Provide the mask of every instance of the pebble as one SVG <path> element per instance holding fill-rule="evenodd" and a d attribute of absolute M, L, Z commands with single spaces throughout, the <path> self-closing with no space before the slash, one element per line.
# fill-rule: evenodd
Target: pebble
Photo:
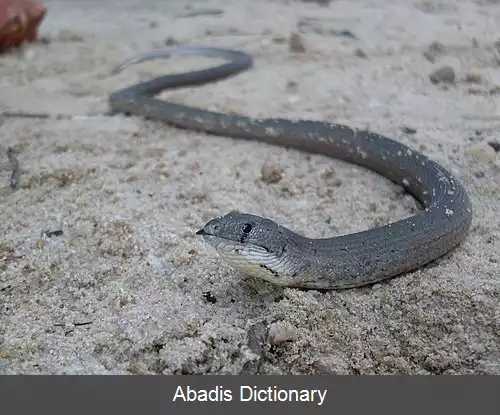
<path fill-rule="evenodd" d="M 368 57 L 367 55 L 362 49 L 358 48 L 354 51 L 355 56 L 362 58 L 366 58 Z"/>
<path fill-rule="evenodd" d="M 483 76 L 479 73 L 473 72 L 466 74 L 465 80 L 466 82 L 475 84 L 479 84 L 483 83 Z"/>
<path fill-rule="evenodd" d="M 427 49 L 423 54 L 426 59 L 433 63 L 435 62 L 436 58 L 437 57 L 444 54 L 446 51 L 446 46 L 440 42 L 436 41 L 430 44 Z"/>
<path fill-rule="evenodd" d="M 282 167 L 278 164 L 274 162 L 268 161 L 262 165 L 261 170 L 261 180 L 268 184 L 277 183 L 282 180 L 283 174 L 282 176 L 283 171 Z"/>
<path fill-rule="evenodd" d="M 482 142 L 471 146 L 464 151 L 466 155 L 470 156 L 478 162 L 482 164 L 487 163 L 491 163 L 496 157 L 496 153 L 494 148 L 486 143 Z"/>
<path fill-rule="evenodd" d="M 217 302 L 217 298 L 209 291 L 203 292 L 203 296 L 209 303 L 214 304 Z"/>
<path fill-rule="evenodd" d="M 448 66 L 444 66 L 440 68 L 439 68 L 431 73 L 429 76 L 430 81 L 434 84 L 442 83 L 446 83 L 451 84 L 455 82 L 455 78 L 456 78 L 455 72 L 452 67 Z"/>
<path fill-rule="evenodd" d="M 500 94 L 500 85 L 494 85 L 491 89 L 490 87 L 489 94 L 492 95 L 496 95 Z"/>
<path fill-rule="evenodd" d="M 301 36 L 297 33 L 296 32 L 292 32 L 289 39 L 289 47 L 290 51 L 294 52 L 301 53 L 305 52 L 306 49 L 303 41 Z"/>
<path fill-rule="evenodd" d="M 169 36 L 165 39 L 164 44 L 167 46 L 179 45 L 179 43 L 174 37 L 170 36 Z"/>
<path fill-rule="evenodd" d="M 414 128 L 406 126 L 403 126 L 402 128 L 402 132 L 406 134 L 416 134 L 417 130 Z"/>
<path fill-rule="evenodd" d="M 288 81 L 286 85 L 286 88 L 287 92 L 291 92 L 296 93 L 298 90 L 298 83 L 295 81 Z"/>
<path fill-rule="evenodd" d="M 287 322 L 275 322 L 277 323 L 272 323 L 269 329 L 268 336 L 268 340 L 269 344 L 274 345 L 278 345 L 287 342 L 295 340 L 297 335 L 297 331 L 295 327 L 291 323 Z"/>
<path fill-rule="evenodd" d="M 496 152 L 500 152 L 500 142 L 498 141 L 491 141 L 487 144 Z"/>

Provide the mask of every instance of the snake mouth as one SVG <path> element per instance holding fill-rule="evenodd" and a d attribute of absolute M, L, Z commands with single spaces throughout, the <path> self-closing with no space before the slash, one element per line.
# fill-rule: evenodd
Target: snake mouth
<path fill-rule="evenodd" d="M 204 241 L 213 247 L 214 247 L 217 251 L 221 243 L 225 246 L 231 246 L 235 249 L 242 247 L 241 243 L 232 239 L 223 237 L 224 236 L 215 235 L 202 229 L 201 229 L 196 232 L 196 235 L 199 235 L 203 237 Z"/>
<path fill-rule="evenodd" d="M 229 247 L 233 250 L 237 251 L 246 247 L 252 246 L 261 250 L 267 253 L 271 252 L 268 248 L 257 244 L 248 242 L 242 243 L 239 241 L 221 236 L 212 234 L 204 229 L 201 229 L 196 232 L 196 235 L 199 235 L 203 237 L 204 241 L 219 251 L 221 243 L 226 249 Z"/>
<path fill-rule="evenodd" d="M 236 245 L 236 242 L 230 239 L 219 236 L 206 231 L 205 229 L 201 229 L 196 232 L 196 235 L 199 235 L 203 237 L 204 241 L 217 250 L 219 250 L 220 243 L 224 243 L 225 246 L 230 245 Z"/>

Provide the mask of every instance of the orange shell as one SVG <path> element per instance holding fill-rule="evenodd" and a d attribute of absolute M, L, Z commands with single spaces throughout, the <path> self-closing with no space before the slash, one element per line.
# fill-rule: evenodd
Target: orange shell
<path fill-rule="evenodd" d="M 45 16 L 47 9 L 45 5 L 37 0 L 0 0 L 0 52 L 1 52 L 13 46 L 17 46 L 26 41 L 34 41 L 37 36 L 38 27 Z"/>

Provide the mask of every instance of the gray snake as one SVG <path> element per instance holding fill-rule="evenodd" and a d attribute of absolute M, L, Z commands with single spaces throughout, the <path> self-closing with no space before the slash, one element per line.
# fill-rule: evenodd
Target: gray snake
<path fill-rule="evenodd" d="M 116 69 L 121 70 L 131 64 L 150 59 L 186 54 L 197 54 L 226 59 L 225 64 L 197 71 L 162 76 L 120 90 L 110 95 L 109 102 L 112 112 L 139 115 L 149 119 L 163 121 L 177 127 L 236 138 L 248 139 L 329 156 L 365 167 L 402 186 L 422 204 L 423 208 L 418 214 L 383 226 L 352 234 L 322 239 L 308 239 L 270 220 L 249 214 L 233 212 L 211 220 L 198 232 L 229 264 L 245 274 L 258 277 L 282 286 L 319 289 L 339 289 L 357 287 L 377 282 L 418 268 L 446 254 L 466 237 L 472 218 L 472 206 L 467 192 L 448 170 L 420 153 L 404 145 L 373 132 L 355 129 L 342 125 L 316 121 L 272 118 L 260 119 L 224 114 L 165 101 L 152 97 L 162 90 L 202 84 L 227 78 L 252 66 L 252 58 L 244 52 L 204 47 L 180 47 L 136 56 Z"/>

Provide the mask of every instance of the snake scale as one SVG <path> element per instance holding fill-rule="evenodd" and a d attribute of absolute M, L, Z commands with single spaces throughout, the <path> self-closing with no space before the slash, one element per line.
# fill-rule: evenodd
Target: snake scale
<path fill-rule="evenodd" d="M 383 226 L 352 234 L 322 239 L 309 239 L 268 219 L 244 213 L 233 212 L 211 220 L 197 232 L 228 263 L 244 274 L 260 278 L 282 286 L 315 289 L 340 289 L 357 287 L 377 282 L 418 268 L 442 256 L 458 245 L 467 235 L 472 219 L 472 206 L 467 192 L 448 170 L 419 152 L 397 142 L 373 132 L 355 129 L 342 125 L 316 121 L 273 118 L 258 119 L 209 111 L 153 98 L 162 90 L 205 84 L 232 76 L 253 66 L 252 56 L 242 52 L 210 47 L 179 47 L 137 55 L 124 63 L 115 70 L 120 71 L 132 64 L 146 60 L 181 55 L 195 54 L 225 59 L 224 64 L 196 71 L 161 76 L 120 90 L 110 95 L 109 104 L 113 113 L 127 113 L 165 122 L 177 127 L 228 137 L 261 141 L 266 143 L 334 157 L 369 169 L 402 186 L 422 204 L 423 208 L 418 214 Z"/>

